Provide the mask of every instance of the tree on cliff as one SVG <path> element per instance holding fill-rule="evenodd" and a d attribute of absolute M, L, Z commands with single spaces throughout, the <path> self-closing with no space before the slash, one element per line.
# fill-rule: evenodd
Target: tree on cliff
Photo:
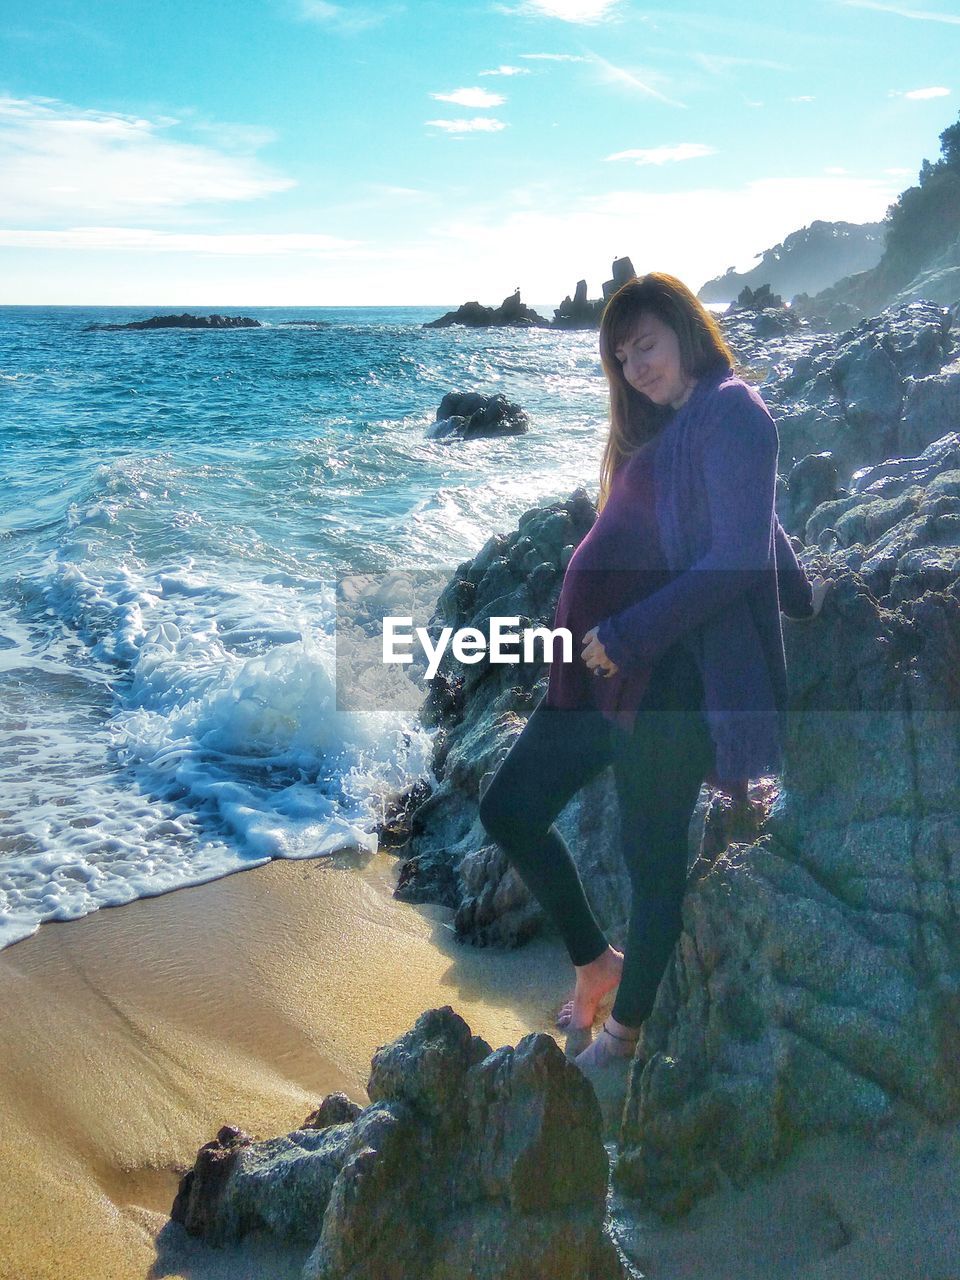
<path fill-rule="evenodd" d="M 886 216 L 887 226 L 885 264 L 890 272 L 890 283 L 906 283 L 960 235 L 960 120 L 940 133 L 941 157 L 934 165 L 924 159 L 919 175 L 919 185 L 907 188 L 888 209 Z"/>

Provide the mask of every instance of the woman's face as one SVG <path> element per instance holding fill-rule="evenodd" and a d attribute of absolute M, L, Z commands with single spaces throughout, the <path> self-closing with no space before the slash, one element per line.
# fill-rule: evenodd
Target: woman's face
<path fill-rule="evenodd" d="M 696 380 L 685 373 L 682 367 L 677 335 L 672 328 L 652 314 L 642 312 L 632 331 L 614 353 L 621 365 L 624 378 L 629 385 L 657 405 L 678 409 L 688 397 Z"/>

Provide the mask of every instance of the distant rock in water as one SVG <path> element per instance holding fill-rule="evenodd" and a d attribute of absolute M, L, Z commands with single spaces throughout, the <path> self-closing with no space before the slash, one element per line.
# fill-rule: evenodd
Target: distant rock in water
<path fill-rule="evenodd" d="M 627 257 L 615 259 L 612 265 L 612 278 L 602 284 L 602 298 L 593 300 L 587 299 L 587 285 L 585 280 L 578 281 L 573 299 L 568 294 L 554 313 L 552 327 L 571 330 L 598 329 L 606 302 L 621 286 L 636 275 L 631 259 Z"/>
<path fill-rule="evenodd" d="M 482 305 L 475 301 L 466 302 L 453 312 L 449 312 L 435 320 L 424 324 L 425 328 L 441 328 L 459 324 L 468 327 L 548 327 L 550 322 L 522 303 L 519 288 L 513 294 L 504 299 L 500 306 L 495 308 Z"/>
<path fill-rule="evenodd" d="M 236 316 L 225 316 L 215 313 L 208 316 L 200 316 L 184 313 L 180 315 L 165 315 L 152 317 L 146 320 L 130 322 L 123 324 L 95 324 L 87 326 L 83 331 L 150 330 L 176 328 L 199 329 L 218 329 L 262 327 L 261 322 L 250 317 Z"/>
<path fill-rule="evenodd" d="M 437 411 L 436 419 L 426 433 L 430 438 L 472 438 L 480 436 L 513 435 L 525 433 L 529 428 L 529 418 L 523 409 L 500 394 L 488 397 L 473 392 L 463 393 L 452 392 L 445 395 Z"/>
<path fill-rule="evenodd" d="M 881 223 L 856 224 L 816 220 L 808 226 L 789 234 L 782 243 L 764 251 L 758 264 L 742 274 L 731 267 L 722 275 L 707 281 L 697 293 L 700 300 L 707 303 L 729 303 L 746 287 L 756 288 L 766 283 L 790 300 L 798 293 L 814 293 L 826 288 L 847 275 L 874 267 L 880 260 L 884 247 L 884 229 Z"/>

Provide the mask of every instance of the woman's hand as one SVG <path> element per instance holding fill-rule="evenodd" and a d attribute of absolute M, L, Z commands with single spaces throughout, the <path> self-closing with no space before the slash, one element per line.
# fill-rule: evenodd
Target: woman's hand
<path fill-rule="evenodd" d="M 590 670 L 596 675 L 609 678 L 617 673 L 619 668 L 607 655 L 601 642 L 596 638 L 598 627 L 594 626 L 586 633 L 581 641 L 584 646 L 581 655 L 582 659 Z"/>

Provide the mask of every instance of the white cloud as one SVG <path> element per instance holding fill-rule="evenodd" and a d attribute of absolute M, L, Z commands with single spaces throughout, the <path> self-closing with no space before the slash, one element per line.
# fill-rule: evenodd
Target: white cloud
<path fill-rule="evenodd" d="M 252 256 L 296 254 L 335 256 L 360 247 L 361 242 L 313 233 L 233 233 L 217 234 L 161 231 L 142 228 L 99 226 L 81 226 L 60 230 L 0 230 L 0 246 L 24 249 L 37 249 L 158 252 L 184 254 Z"/>
<path fill-rule="evenodd" d="M 518 75 L 531 74 L 530 68 L 523 68 L 502 64 L 498 68 L 482 71 L 478 73 L 481 77 L 498 76 L 513 76 Z"/>
<path fill-rule="evenodd" d="M 621 0 L 524 0 L 519 9 L 515 11 L 536 16 L 544 16 L 572 23 L 583 24 L 597 23 L 611 16 Z"/>
<path fill-rule="evenodd" d="M 549 53 L 528 53 L 519 55 L 523 59 L 527 60 L 561 62 L 580 63 L 588 61 L 586 57 L 580 55 Z"/>
<path fill-rule="evenodd" d="M 815 101 L 815 97 L 812 95 L 799 95 L 788 98 L 788 101 L 798 103 L 807 103 Z"/>
<path fill-rule="evenodd" d="M 452 134 L 462 134 L 476 132 L 499 132 L 507 127 L 505 123 L 493 117 L 474 117 L 476 118 L 453 120 L 442 119 L 428 120 L 425 124 Z"/>
<path fill-rule="evenodd" d="M 504 104 L 506 100 L 503 96 L 477 87 L 457 89 L 449 93 L 431 93 L 431 97 L 437 100 L 465 107 L 482 109 L 497 107 Z"/>
<path fill-rule="evenodd" d="M 612 191 L 591 196 L 552 213 L 548 200 L 501 216 L 487 206 L 475 209 L 470 216 L 430 230 L 429 244 L 435 256 L 429 266 L 430 278 L 418 282 L 422 298 L 448 296 L 437 284 L 455 269 L 456 295 L 497 301 L 519 281 L 526 300 L 561 298 L 579 277 L 587 278 L 590 296 L 597 297 L 615 256 L 630 255 L 638 271 L 663 270 L 677 275 L 695 289 L 733 263 L 752 265 L 760 251 L 782 241 L 788 233 L 817 219 L 862 222 L 879 220 L 900 189 L 892 180 L 833 175 L 800 176 L 753 181 L 733 190 L 711 187 L 676 192 Z"/>
<path fill-rule="evenodd" d="M 948 96 L 951 92 L 949 88 L 938 86 L 922 88 L 905 92 L 902 96 L 909 100 L 922 100 L 938 98 Z"/>
<path fill-rule="evenodd" d="M 594 53 L 589 60 L 599 68 L 602 80 L 606 83 L 617 85 L 663 102 L 668 105 L 682 108 L 686 105 L 669 97 L 641 78 L 634 72 L 614 64 Z"/>
<path fill-rule="evenodd" d="M 879 220 L 903 186 L 899 179 L 799 174 L 795 177 L 763 180 L 730 191 L 711 186 L 683 192 L 611 191 L 573 200 L 559 183 L 524 208 L 510 207 L 503 195 L 469 204 L 469 217 L 424 224 L 417 238 L 400 238 L 390 226 L 379 242 L 321 255 L 290 253 L 237 258 L 213 253 L 177 259 L 175 254 L 128 253 L 124 271 L 105 272 L 98 254 L 48 255 L 46 265 L 41 251 L 9 251 L 4 266 L 4 296 L 10 301 L 131 305 L 218 306 L 349 304 L 439 304 L 437 313 L 470 297 L 497 303 L 520 283 L 524 298 L 534 304 L 560 300 L 581 276 L 587 278 L 590 296 L 597 297 L 615 256 L 629 254 L 639 271 L 670 270 L 694 288 L 732 263 L 751 266 L 761 250 L 782 241 L 788 233 L 817 219 L 863 222 Z"/>
<path fill-rule="evenodd" d="M 840 3 L 848 7 L 856 7 L 894 14 L 905 18 L 939 22 L 955 25 L 960 25 L 960 16 L 934 11 L 907 8 L 897 4 L 883 3 L 878 0 L 840 0 Z"/>
<path fill-rule="evenodd" d="M 379 24 L 386 17 L 384 13 L 360 9 L 355 6 L 347 7 L 324 0 L 298 0 L 297 15 L 302 20 L 316 22 L 348 34 L 364 30 Z"/>
<path fill-rule="evenodd" d="M 883 171 L 886 174 L 899 177 L 908 176 L 912 174 L 913 170 L 899 167 L 885 168 Z"/>
<path fill-rule="evenodd" d="M 51 99 L 0 97 L 0 220 L 9 223 L 90 216 L 115 218 L 150 217 L 200 203 L 250 200 L 293 187 L 295 181 L 266 169 L 253 155 L 243 154 L 245 140 L 225 129 L 226 146 L 216 147 L 177 140 L 167 134 L 178 122 L 166 116 L 152 120 L 118 113 L 86 110 Z"/>
<path fill-rule="evenodd" d="M 621 151 L 605 157 L 605 161 L 632 161 L 640 166 L 649 165 L 658 165 L 708 156 L 716 153 L 716 148 L 704 144 L 682 143 L 671 146 L 667 145 L 651 148 L 644 148 Z"/>
<path fill-rule="evenodd" d="M 824 174 L 835 175 L 844 175 L 850 171 L 841 166 L 828 166 L 824 168 Z"/>

